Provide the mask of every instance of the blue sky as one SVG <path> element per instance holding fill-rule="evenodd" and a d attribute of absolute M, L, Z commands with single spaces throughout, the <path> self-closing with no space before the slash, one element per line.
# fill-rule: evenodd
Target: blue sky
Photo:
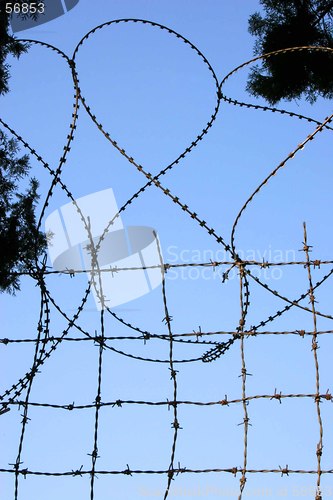
<path fill-rule="evenodd" d="M 123 23 L 100 30 L 80 47 L 76 60 L 82 94 L 107 131 L 142 167 L 155 174 L 170 163 L 197 137 L 213 113 L 216 103 L 216 91 L 211 73 L 191 48 L 165 32 L 146 25 Z M 160 181 L 229 242 L 232 225 L 243 204 L 259 184 L 315 128 L 315 124 L 281 115 L 222 104 L 215 122 L 202 142 Z M 254 199 L 238 225 L 234 243 L 240 255 L 250 260 L 302 260 L 303 221 L 307 222 L 309 244 L 313 245 L 311 259 L 331 259 L 331 168 L 332 146 L 327 129 L 295 156 Z M 164 24 L 190 40 L 206 57 L 220 81 L 231 69 L 252 58 L 253 40 L 247 31 L 247 19 L 258 7 L 258 1 L 142 1 L 82 1 L 67 14 L 37 28 L 21 32 L 19 36 L 52 44 L 71 56 L 80 39 L 95 26 L 114 19 L 139 18 Z M 73 107 L 73 84 L 67 64 L 56 54 L 42 47 L 33 45 L 27 54 L 12 63 L 11 92 L 1 99 L 1 115 L 53 168 L 57 166 L 68 133 Z M 276 469 L 288 465 L 291 469 L 312 470 L 317 468 L 316 449 L 319 433 L 315 404 L 311 398 L 285 399 L 282 403 L 268 398 L 249 402 L 248 469 Z M 100 409 L 98 470 L 167 469 L 170 461 L 173 414 L 164 406 L 124 405 L 120 408 L 110 406 Z M 186 268 L 168 271 L 165 281 L 173 332 L 235 330 L 239 320 L 239 281 L 233 270 L 227 283 L 221 284 L 221 269 Z M 23 467 L 33 471 L 60 472 L 90 468 L 94 428 L 94 408 L 72 411 L 31 406 L 22 452 Z M 242 467 L 243 461 L 244 411 L 240 402 L 224 406 L 179 405 L 179 431 L 174 465 L 195 469 Z M 62 178 L 76 199 L 112 187 L 118 208 L 147 181 L 102 136 L 81 105 L 77 128 Z M 246 380 L 246 395 L 295 394 L 315 393 L 315 368 L 310 336 L 302 338 L 298 335 L 260 335 L 245 340 Z M 158 189 L 152 185 L 121 215 L 124 226 L 151 226 L 158 234 L 165 262 L 173 264 L 225 259 L 224 249 Z M 97 392 L 98 347 L 90 340 L 82 342 L 63 342 L 41 368 L 33 383 L 30 402 L 60 404 L 92 404 Z M 142 362 L 108 350 L 103 354 L 102 400 L 166 401 L 174 396 L 169 363 Z M 178 400 L 206 402 L 242 398 L 240 342 L 236 342 L 223 357 L 208 365 L 201 362 L 177 364 Z M 3 336 L 7 338 L 35 338 L 41 295 L 32 278 L 22 278 L 21 291 L 14 297 L 2 295 Z M 95 483 L 95 499 L 162 498 L 168 481 L 165 475 L 99 475 Z M 25 500 L 90 498 L 90 477 L 48 477 L 31 475 L 19 481 L 19 499 Z M 248 474 L 244 497 L 292 498 L 301 494 L 314 498 L 315 475 Z M 240 473 L 179 474 L 172 483 L 169 497 L 196 496 L 237 498 Z M 114 310 L 128 322 L 153 333 L 166 334 L 161 285 L 151 292 Z M 33 359 L 33 343 L 0 345 L 2 393 L 28 371 Z M 307 270 L 288 266 L 260 270 L 261 280 L 293 301 L 308 289 Z M 48 275 L 47 286 L 55 300 L 69 317 L 75 313 L 87 284 L 87 276 Z M 16 459 L 23 412 L 15 407 L 1 417 L 0 468 L 7 469 Z M 248 325 L 255 325 L 286 305 L 251 280 Z M 168 342 L 153 339 L 146 341 L 112 340 L 113 347 L 134 355 L 168 360 Z M 313 330 L 312 315 L 297 308 L 268 324 L 266 330 Z M 321 393 L 331 388 L 331 335 L 318 336 Z M 324 400 L 321 405 L 324 433 L 323 469 L 332 469 L 332 404 Z M 282 103 L 280 107 L 321 120 L 332 112 L 330 102 L 320 100 L 312 107 L 307 102 Z M 223 92 L 233 98 L 256 103 L 245 91 L 247 67 L 229 79 Z M 100 329 L 99 313 L 91 296 L 77 323 L 92 335 Z M 332 308 L 331 287 L 329 279 L 316 293 L 318 310 L 329 315 Z M 174 345 L 175 359 L 199 358 L 208 348 L 201 345 Z M 40 180 L 41 209 L 52 179 L 34 159 L 31 172 Z M 108 337 L 136 335 L 108 314 L 104 322 Z M 64 193 L 57 187 L 46 211 L 46 217 L 69 201 Z M 60 335 L 67 322 L 51 307 L 51 335 Z M 4 498 L 14 498 L 14 476 L 3 472 L 1 482 Z M 322 475 L 324 498 L 331 496 L 332 482 L 329 474 Z M 330 267 L 311 268 L 316 283 Z M 319 330 L 331 329 L 331 320 L 319 317 Z M 79 330 L 71 329 L 70 337 L 81 337 Z"/>

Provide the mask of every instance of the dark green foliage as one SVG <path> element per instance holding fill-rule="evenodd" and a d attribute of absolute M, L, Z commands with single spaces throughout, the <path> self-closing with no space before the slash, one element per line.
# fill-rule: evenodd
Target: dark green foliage
<path fill-rule="evenodd" d="M 37 191 L 38 183 L 34 178 L 30 179 L 29 189 L 23 194 L 17 192 L 18 182 L 27 175 L 29 168 L 29 160 L 27 154 L 19 158 L 17 142 L 13 139 L 9 140 L 4 133 L 0 132 L 0 243 L 1 253 L 0 276 L 0 290 L 13 293 L 19 289 L 19 278 L 15 273 L 25 272 L 29 271 L 29 266 L 33 266 L 36 258 L 43 252 L 46 244 L 46 237 L 41 233 L 37 231 L 35 216 L 35 204 L 38 199 Z"/>
<path fill-rule="evenodd" d="M 265 12 L 265 17 L 258 13 L 253 14 L 249 20 L 249 32 L 258 38 L 255 45 L 255 54 L 263 54 L 290 47 L 309 46 L 319 46 L 333 48 L 333 1 L 325 0 L 260 0 Z M 306 50 L 276 55 L 263 60 L 262 65 L 254 67 L 250 74 L 247 89 L 252 95 L 264 97 L 271 105 L 282 99 L 292 100 L 304 95 L 308 101 L 312 103 L 320 96 L 327 98 L 333 98 L 333 53 L 321 51 L 310 51 Z"/>
<path fill-rule="evenodd" d="M 14 294 L 19 288 L 19 276 L 14 273 L 27 272 L 34 264 L 36 258 L 42 254 L 46 247 L 46 240 L 45 235 L 37 230 L 35 215 L 35 206 L 38 199 L 37 189 L 38 181 L 31 177 L 28 190 L 23 194 L 18 191 L 18 183 L 29 174 L 29 159 L 27 155 L 18 156 L 18 141 L 9 138 L 0 130 L 0 246 L 1 250 L 0 269 L 0 292 L 6 291 Z M 8 55 L 18 57 L 27 50 L 27 45 L 16 40 L 9 32 L 9 16 L 1 8 L 0 17 L 0 96 L 8 92 L 9 66 L 6 60 Z"/>
<path fill-rule="evenodd" d="M 9 90 L 8 86 L 9 74 L 9 66 L 6 62 L 7 55 L 11 55 L 18 58 L 21 54 L 27 51 L 28 45 L 22 43 L 17 40 L 13 36 L 9 34 L 9 24 L 10 20 L 9 15 L 5 13 L 3 6 L 0 12 L 0 95 L 5 94 Z"/>

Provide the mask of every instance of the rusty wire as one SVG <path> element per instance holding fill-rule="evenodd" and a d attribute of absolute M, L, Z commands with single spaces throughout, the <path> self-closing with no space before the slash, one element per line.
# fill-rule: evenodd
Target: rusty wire
<path fill-rule="evenodd" d="M 47 286 L 46 277 L 54 273 L 70 279 L 87 270 L 66 269 L 58 271 L 48 269 L 45 258 L 26 273 L 15 274 L 28 274 L 40 289 L 41 303 L 36 337 L 16 338 L 2 337 L 0 341 L 3 347 L 20 343 L 35 343 L 35 350 L 31 369 L 1 395 L 0 416 L 14 408 L 23 409 L 19 443 L 15 464 L 10 464 L 11 468 L 0 468 L 1 473 L 15 474 L 14 500 L 19 500 L 19 480 L 28 476 L 80 477 L 90 475 L 90 499 L 95 500 L 95 475 L 115 475 L 156 474 L 165 475 L 167 479 L 164 495 L 164 500 L 169 496 L 172 480 L 179 474 L 228 473 L 239 477 L 239 500 L 245 495 L 247 474 L 274 473 L 283 476 L 293 474 L 309 474 L 317 476 L 317 500 L 321 498 L 321 478 L 323 474 L 333 474 L 333 469 L 323 469 L 321 462 L 324 434 L 320 403 L 332 403 L 333 398 L 329 389 L 323 392 L 320 386 L 320 372 L 317 352 L 319 335 L 332 335 L 333 330 L 318 330 L 317 316 L 332 320 L 333 316 L 320 310 L 315 304 L 315 291 L 333 275 L 332 260 L 310 260 L 305 225 L 303 248 L 306 260 L 283 262 L 261 262 L 241 259 L 236 245 L 236 235 L 239 221 L 254 198 L 279 170 L 286 166 L 291 159 L 324 129 L 331 129 L 332 114 L 320 122 L 310 117 L 280 109 L 240 102 L 224 95 L 223 86 L 227 80 L 241 69 L 261 59 L 292 51 L 333 51 L 325 47 L 301 47 L 283 50 L 257 57 L 235 68 L 219 83 L 213 68 L 200 50 L 187 39 L 173 30 L 158 23 L 139 19 L 119 19 L 99 25 L 81 38 L 71 58 L 57 48 L 46 43 L 33 40 L 23 40 L 53 51 L 65 61 L 70 72 L 74 88 L 73 111 L 66 142 L 57 167 L 52 169 L 31 145 L 8 124 L 0 118 L 0 123 L 38 162 L 51 176 L 51 183 L 42 208 L 38 224 L 40 229 L 55 187 L 59 186 L 75 206 L 87 233 L 90 244 L 92 277 L 73 316 L 69 317 L 56 302 Z M 102 123 L 98 121 L 81 90 L 76 64 L 76 57 L 82 45 L 99 30 L 123 23 L 143 24 L 155 29 L 160 29 L 179 40 L 192 49 L 203 62 L 214 82 L 216 93 L 216 102 L 209 120 L 193 142 L 175 160 L 153 175 L 142 166 L 113 139 Z M 235 105 L 284 114 L 313 123 L 316 128 L 287 156 L 270 173 L 243 204 L 233 224 L 230 244 L 207 222 L 161 182 L 161 178 L 179 165 L 182 161 L 204 137 L 212 126 L 219 111 L 221 101 Z M 160 262 L 157 266 L 144 266 L 136 268 L 112 268 L 105 270 L 99 268 L 98 254 L 102 241 L 117 218 L 151 186 L 155 187 L 223 248 L 229 256 L 226 261 L 173 264 L 164 261 L 157 239 L 157 246 Z M 85 217 L 71 192 L 62 180 L 62 174 L 75 134 L 80 104 L 105 138 L 145 179 L 145 184 L 129 198 L 107 225 L 97 244 L 93 240 L 90 229 L 90 220 Z M 316 450 L 317 470 L 292 469 L 287 465 L 269 469 L 248 468 L 248 439 L 250 420 L 248 406 L 251 401 L 265 399 L 281 402 L 293 398 L 307 398 L 315 401 L 319 431 L 319 437 Z M 173 433 L 169 464 L 165 469 L 133 470 L 128 466 L 122 470 L 104 470 L 98 468 L 99 412 L 102 407 L 109 406 L 116 409 L 126 405 L 166 406 L 173 411 Z M 224 273 L 222 283 L 228 279 L 228 272 L 235 266 L 238 270 L 240 289 L 240 317 L 234 331 L 202 331 L 200 325 L 197 331 L 175 333 L 171 327 L 172 317 L 169 312 L 166 284 L 166 275 L 170 268 L 198 266 L 216 268 L 223 265 L 228 266 L 229 271 Z M 93 408 L 95 412 L 91 466 L 91 470 L 75 469 L 68 471 L 35 471 L 22 465 L 22 452 L 30 407 L 50 408 L 69 412 Z M 178 407 L 182 405 L 209 406 L 218 405 L 227 408 L 233 404 L 242 405 L 244 430 L 243 461 L 242 467 L 194 469 L 174 465 L 178 433 L 181 428 L 178 419 Z M 248 395 L 246 383 L 248 376 L 245 353 L 245 339 L 259 335 L 294 335 L 311 337 L 315 368 L 315 392 L 282 394 L 276 388 L 274 394 Z M 31 389 L 35 378 L 44 364 L 63 341 L 71 342 L 92 341 L 98 346 L 97 385 L 95 402 L 87 404 L 56 404 L 30 401 Z M 122 272 L 154 268 L 160 268 L 162 277 L 162 296 L 166 334 L 146 330 L 125 320 L 105 305 L 101 276 L 103 272 Z M 102 400 L 103 367 L 103 354 L 106 349 L 130 358 L 168 365 L 173 391 L 173 398 L 169 401 L 123 400 L 119 399 L 114 401 Z M 238 341 L 240 347 L 242 394 L 240 398 L 229 399 L 227 395 L 219 401 L 178 400 L 176 364 L 204 361 L 211 362 L 221 357 Z M 272 266 L 302 266 L 308 270 L 308 288 L 297 298 L 284 296 L 253 275 L 251 268 L 263 268 Z M 255 325 L 246 326 L 249 304 L 251 282 L 255 282 L 283 302 L 281 308 Z M 169 355 L 167 359 L 155 359 L 131 354 L 114 346 L 114 340 L 144 341 L 161 340 L 169 343 Z M 263 328 L 292 308 L 298 308 L 311 314 L 313 318 L 313 330 L 271 331 Z M 102 306 L 98 333 L 92 334 L 78 322 L 89 295 L 94 288 Z M 210 345 L 210 350 L 188 359 L 174 359 L 174 342 L 187 343 L 195 346 Z M 121 325 L 135 333 L 124 335 L 105 331 L 105 313 L 111 314 Z M 55 335 L 51 332 L 50 321 L 51 306 L 67 321 L 67 328 Z M 319 282 L 314 283 L 310 267 L 331 266 Z M 225 341 L 208 340 L 212 336 L 229 335 L 229 339 Z M 81 336 L 68 336 L 70 330 L 76 330 Z M 309 297 L 310 307 L 302 304 Z"/>

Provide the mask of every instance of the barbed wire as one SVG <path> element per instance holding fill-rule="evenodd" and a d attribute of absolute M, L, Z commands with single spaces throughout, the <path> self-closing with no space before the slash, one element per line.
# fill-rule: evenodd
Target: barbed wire
<path fill-rule="evenodd" d="M 15 474 L 14 499 L 19 500 L 20 478 L 30 476 L 79 477 L 90 476 L 90 500 L 96 498 L 95 479 L 97 475 L 119 475 L 152 474 L 165 475 L 167 482 L 163 496 L 164 500 L 170 495 L 172 482 L 178 474 L 228 473 L 239 477 L 239 500 L 246 493 L 247 474 L 272 473 L 287 476 L 294 474 L 316 474 L 316 500 L 321 500 L 321 475 L 333 473 L 333 469 L 321 467 L 324 442 L 324 428 L 320 403 L 333 402 L 333 397 L 329 388 L 323 393 L 320 384 L 320 368 L 317 353 L 319 336 L 332 334 L 333 330 L 318 328 L 317 317 L 333 320 L 333 315 L 320 310 L 316 304 L 315 293 L 333 274 L 333 260 L 310 259 L 305 224 L 303 247 L 306 260 L 279 261 L 242 259 L 236 244 L 239 222 L 250 204 L 277 172 L 283 168 L 324 129 L 331 131 L 333 114 L 320 121 L 310 117 L 278 108 L 245 103 L 226 96 L 223 92 L 225 82 L 243 68 L 257 61 L 285 53 L 303 51 L 332 53 L 328 47 L 300 47 L 280 50 L 254 58 L 238 66 L 219 82 L 214 70 L 205 55 L 185 37 L 173 30 L 156 22 L 140 19 L 118 19 L 101 24 L 87 33 L 78 43 L 71 57 L 52 45 L 34 40 L 21 40 L 52 51 L 66 63 L 74 87 L 73 110 L 63 151 L 56 167 L 51 168 L 34 147 L 0 117 L 0 123 L 51 176 L 51 183 L 42 206 L 38 224 L 40 230 L 56 186 L 60 187 L 75 208 L 89 240 L 90 267 L 84 270 L 72 268 L 57 270 L 48 267 L 46 255 L 27 271 L 11 273 L 16 276 L 29 276 L 40 289 L 40 310 L 36 337 L 2 337 L 0 343 L 4 346 L 23 343 L 36 344 L 31 369 L 1 395 L 0 416 L 6 414 L 13 408 L 23 409 L 18 449 L 12 468 L 0 467 L 0 473 Z M 159 29 L 189 47 L 202 62 L 214 85 L 215 96 L 214 107 L 208 121 L 193 141 L 177 158 L 153 175 L 112 138 L 103 123 L 98 120 L 82 91 L 76 62 L 80 49 L 97 31 L 124 24 L 140 24 L 155 30 Z M 315 129 L 284 158 L 255 189 L 239 210 L 232 227 L 230 243 L 212 226 L 162 183 L 161 178 L 179 166 L 205 136 L 213 125 L 219 112 L 221 101 L 238 106 L 288 115 L 315 124 Z M 197 262 L 168 263 L 164 261 L 156 232 L 154 234 L 159 261 L 156 265 L 100 268 L 99 252 L 108 232 L 124 212 L 153 185 L 159 192 L 172 202 L 225 252 L 226 259 Z M 80 105 L 99 131 L 118 153 L 144 178 L 145 182 L 123 205 L 108 222 L 97 240 L 93 237 L 90 219 L 83 212 L 71 191 L 63 181 L 63 171 L 75 137 Z M 250 422 L 249 402 L 262 399 L 276 400 L 280 403 L 293 398 L 313 400 L 316 406 L 319 434 L 316 450 L 317 470 L 282 467 L 257 469 L 248 467 L 249 430 Z M 98 469 L 100 430 L 100 410 L 104 407 L 120 408 L 125 405 L 165 406 L 173 411 L 171 448 L 168 468 L 162 469 L 132 469 L 129 465 L 124 469 Z M 239 319 L 233 330 L 206 331 L 199 326 L 197 331 L 177 332 L 172 327 L 167 286 L 167 274 L 170 269 L 200 267 L 211 268 L 214 273 L 221 266 L 227 267 L 220 280 L 221 285 L 228 281 L 231 270 L 235 269 L 239 278 Z M 95 409 L 90 469 L 75 468 L 61 472 L 39 471 L 23 466 L 22 456 L 30 407 L 70 411 Z M 178 407 L 182 405 L 195 406 L 227 406 L 241 404 L 243 412 L 243 465 L 234 467 L 195 469 L 175 465 L 178 433 L 182 429 L 178 417 Z M 246 339 L 262 335 L 293 335 L 311 338 L 315 369 L 315 393 L 283 393 L 275 389 L 273 394 L 248 394 L 247 380 L 248 374 L 244 347 Z M 98 348 L 96 397 L 92 404 L 59 404 L 31 401 L 31 388 L 41 368 L 63 342 L 77 342 L 92 341 Z M 146 270 L 159 269 L 161 274 L 161 290 L 164 314 L 163 322 L 168 333 L 150 331 L 127 321 L 106 304 L 106 296 L 103 290 L 102 274 Z M 172 399 L 153 401 L 128 399 L 102 400 L 104 356 L 106 349 L 132 359 L 168 365 L 172 387 Z M 240 349 L 242 393 L 241 398 L 224 398 L 218 401 L 198 401 L 179 399 L 176 364 L 214 361 L 226 353 L 237 342 Z M 275 290 L 253 273 L 253 269 L 264 269 L 278 266 L 302 266 L 307 272 L 308 288 L 296 298 L 286 296 Z M 49 290 L 46 278 L 53 274 L 72 279 L 83 273 L 91 278 L 72 317 L 59 305 Z M 254 282 L 282 302 L 282 306 L 274 313 L 262 318 L 254 325 L 247 326 L 251 287 Z M 313 330 L 263 330 L 264 327 L 283 315 L 293 307 L 313 315 Z M 116 347 L 112 341 L 161 341 L 167 342 L 169 349 L 168 357 L 164 359 L 140 356 Z M 101 307 L 98 329 L 92 334 L 81 325 L 80 318 L 91 292 L 94 292 Z M 175 360 L 174 351 L 175 344 L 190 344 L 201 351 L 196 357 Z M 51 309 L 66 321 L 67 327 L 59 334 L 51 333 Z M 132 331 L 123 335 L 110 333 L 105 323 L 107 315 L 113 317 L 119 326 Z M 312 270 L 330 265 L 321 279 L 314 284 Z M 211 346 L 209 351 L 202 352 L 202 346 Z M 220 337 L 228 335 L 229 339 L 221 342 Z M 68 336 L 73 329 L 77 335 Z M 218 340 L 208 340 L 215 335 Z M 309 306 L 303 304 L 309 299 Z"/>

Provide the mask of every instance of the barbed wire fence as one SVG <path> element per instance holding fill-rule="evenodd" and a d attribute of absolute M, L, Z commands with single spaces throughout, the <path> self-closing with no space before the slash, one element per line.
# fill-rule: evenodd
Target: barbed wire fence
<path fill-rule="evenodd" d="M 59 49 L 46 43 L 32 40 L 26 42 L 46 47 L 65 60 L 71 73 L 74 87 L 73 112 L 66 143 L 57 168 L 52 168 L 11 126 L 0 118 L 1 125 L 50 173 L 52 181 L 42 208 L 38 226 L 40 230 L 50 200 L 56 187 L 60 187 L 75 207 L 87 234 L 91 259 L 90 280 L 77 309 L 71 318 L 58 304 L 48 289 L 47 276 L 58 273 L 63 279 L 74 278 L 87 271 L 77 269 L 49 270 L 46 256 L 27 273 L 38 285 L 40 292 L 40 310 L 36 334 L 21 338 L 1 338 L 2 349 L 11 344 L 28 343 L 36 345 L 31 369 L 1 395 L 0 417 L 16 409 L 23 411 L 15 462 L 0 468 L 0 473 L 14 476 L 13 499 L 20 499 L 20 481 L 30 476 L 61 477 L 90 477 L 90 500 L 97 499 L 95 478 L 104 475 L 163 475 L 166 479 L 163 499 L 169 498 L 177 475 L 214 473 L 235 475 L 239 480 L 239 500 L 246 494 L 246 482 L 250 474 L 275 474 L 287 477 L 296 474 L 316 476 L 316 500 L 323 499 L 321 484 L 323 475 L 332 474 L 333 470 L 321 467 L 324 444 L 324 426 L 321 414 L 321 404 L 330 404 L 333 400 L 330 390 L 323 391 L 320 385 L 320 368 L 317 352 L 321 335 L 332 335 L 333 330 L 318 330 L 317 317 L 333 320 L 333 316 L 321 311 L 316 301 L 316 292 L 333 274 L 333 260 L 311 260 L 306 224 L 304 224 L 303 250 L 304 258 L 297 261 L 279 262 L 248 260 L 241 258 L 235 244 L 235 237 L 239 222 L 251 202 L 279 170 L 288 165 L 291 159 L 324 129 L 332 130 L 332 114 L 320 122 L 310 117 L 277 108 L 250 104 L 226 97 L 223 84 L 234 74 L 249 64 L 283 53 L 302 51 L 333 51 L 325 47 L 301 47 L 281 50 L 257 57 L 237 67 L 220 82 L 206 57 L 189 40 L 169 28 L 151 21 L 136 19 L 121 19 L 108 22 L 96 27 L 82 38 L 70 58 Z M 76 58 L 83 43 L 99 30 L 123 23 L 138 23 L 162 30 L 188 45 L 206 65 L 216 86 L 216 102 L 214 112 L 200 134 L 179 156 L 156 175 L 150 173 L 132 157 L 115 141 L 93 113 L 82 92 L 76 66 Z M 177 167 L 205 137 L 217 117 L 221 101 L 237 106 L 284 114 L 313 123 L 315 130 L 277 165 L 244 203 L 233 224 L 230 243 L 177 196 L 164 186 L 161 179 L 169 171 Z M 99 250 L 107 234 L 121 214 L 153 185 L 198 225 L 198 229 L 206 233 L 229 254 L 228 260 L 173 264 L 165 262 L 157 238 L 156 245 L 160 261 L 154 266 L 100 269 Z M 97 244 L 92 235 L 90 223 L 61 177 L 74 138 L 79 111 L 82 107 L 105 138 L 145 179 L 145 184 L 129 198 L 107 225 Z M 315 452 L 317 468 L 311 470 L 293 469 L 284 464 L 271 469 L 254 469 L 248 467 L 248 440 L 250 420 L 248 405 L 249 401 L 263 399 L 280 402 L 294 398 L 313 400 L 316 406 L 318 425 L 318 440 Z M 173 435 L 169 462 L 164 469 L 148 470 L 133 469 L 128 465 L 124 470 L 99 468 L 100 409 L 106 407 L 122 407 L 128 405 L 135 407 L 139 405 L 166 407 L 171 410 Z M 231 270 L 237 269 L 239 284 L 239 320 L 234 330 L 207 331 L 175 332 L 172 326 L 173 314 L 169 306 L 167 273 L 171 269 L 190 267 L 206 267 L 214 270 L 223 266 L 228 268 L 222 275 L 221 286 L 227 281 Z M 61 471 L 33 470 L 22 461 L 30 410 L 34 406 L 68 411 L 94 409 L 93 447 L 90 453 L 91 467 Z M 177 440 L 181 427 L 178 417 L 178 410 L 181 405 L 209 407 L 241 405 L 243 412 L 243 440 L 242 465 L 217 468 L 195 469 L 176 463 Z M 283 394 L 276 389 L 274 393 L 249 395 L 247 391 L 248 373 L 244 346 L 247 338 L 261 335 L 273 335 L 310 337 L 315 369 L 315 392 Z M 42 377 L 43 366 L 63 342 L 91 342 L 99 348 L 95 402 L 87 404 L 56 404 L 31 401 L 31 392 L 36 376 Z M 118 273 L 153 268 L 160 269 L 162 282 L 161 291 L 167 335 L 149 331 L 127 321 L 107 306 L 101 276 L 105 273 Z M 104 354 L 106 350 L 137 360 L 166 364 L 169 368 L 173 396 L 171 400 L 150 401 L 142 400 L 104 400 L 102 393 Z M 234 344 L 239 344 L 241 359 L 241 397 L 234 399 L 225 398 L 217 401 L 180 400 L 178 394 L 177 368 L 183 363 L 202 362 L 214 362 L 228 353 Z M 268 286 L 252 271 L 275 266 L 304 266 L 308 282 L 307 290 L 297 297 L 288 297 Z M 247 325 L 251 286 L 253 282 L 281 301 L 281 306 L 274 314 L 263 316 L 257 324 Z M 165 359 L 144 357 L 113 347 L 112 340 L 147 341 L 152 339 L 168 343 L 170 355 Z M 303 329 L 284 331 L 269 329 L 270 325 L 292 308 L 312 315 L 314 328 L 307 331 Z M 101 308 L 99 315 L 98 334 L 89 332 L 78 322 L 92 290 L 96 292 Z M 198 357 L 175 359 L 174 347 L 177 343 L 201 346 L 203 351 Z M 128 335 L 110 335 L 105 326 L 105 315 L 110 315 L 128 330 Z M 51 320 L 52 310 L 66 320 L 67 326 L 60 335 L 52 333 Z M 322 267 L 327 270 L 319 282 L 314 282 L 313 270 Z M 69 335 L 75 329 L 80 336 Z"/>

